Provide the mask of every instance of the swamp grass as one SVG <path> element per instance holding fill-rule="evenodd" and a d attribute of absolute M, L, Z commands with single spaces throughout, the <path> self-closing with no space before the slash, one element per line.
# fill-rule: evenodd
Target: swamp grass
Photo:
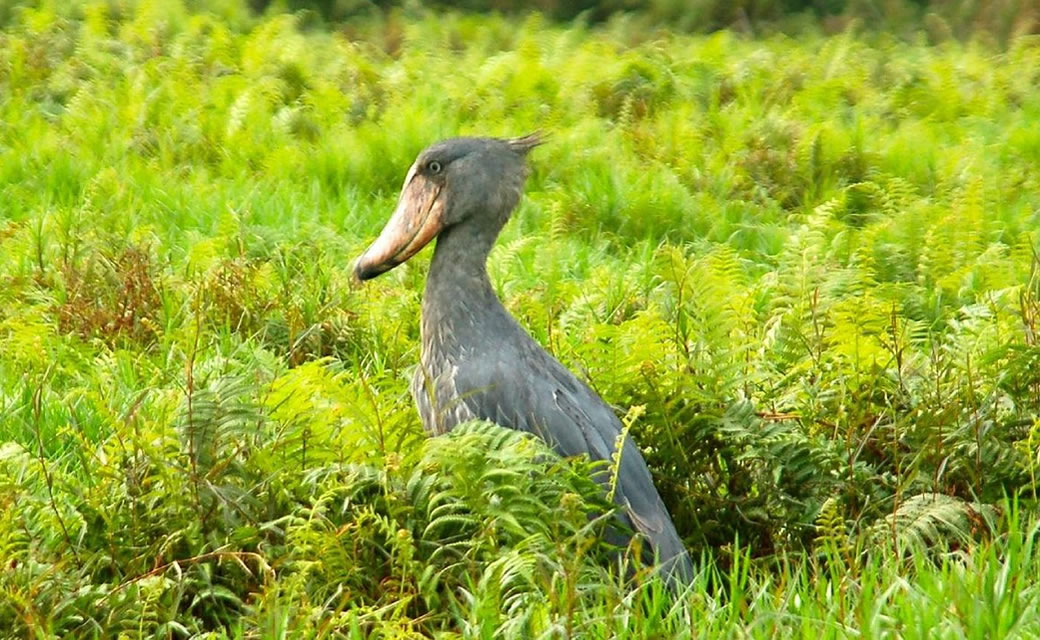
<path fill-rule="evenodd" d="M 1040 44 L 1024 35 L 999 48 L 977 40 L 933 45 L 864 32 L 764 37 L 669 34 L 620 19 L 595 27 L 407 9 L 333 30 L 274 12 L 258 18 L 231 1 L 200 12 L 178 3 L 139 2 L 41 3 L 16 13 L 0 34 L 0 632 L 13 637 L 503 637 L 965 638 L 1040 637 L 1036 505 L 1040 442 L 1040 127 Z M 351 285 L 349 264 L 381 227 L 414 154 L 436 139 L 457 134 L 518 135 L 536 129 L 550 131 L 551 141 L 534 152 L 526 196 L 489 260 L 493 282 L 507 307 L 536 338 L 625 415 L 699 569 L 690 590 L 673 598 L 656 578 L 619 570 L 588 517 L 599 505 L 586 462 L 552 460 L 535 443 L 482 424 L 443 439 L 425 439 L 406 387 L 418 354 L 418 303 L 429 252 L 361 289 Z"/>

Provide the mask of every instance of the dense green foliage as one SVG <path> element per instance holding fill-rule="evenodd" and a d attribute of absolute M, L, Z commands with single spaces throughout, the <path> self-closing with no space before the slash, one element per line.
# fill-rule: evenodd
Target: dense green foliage
<path fill-rule="evenodd" d="M 489 17 L 396 13 L 329 32 L 228 2 L 205 14 L 162 2 L 99 2 L 68 11 L 40 8 L 15 12 L 0 39 L 0 637 L 185 636 L 206 630 L 246 637 L 759 637 L 996 637 L 1040 635 L 1036 503 L 1040 457 L 1040 42 L 1016 38 L 1000 51 L 978 43 L 934 46 L 853 34 L 748 40 L 726 32 L 698 37 L 647 32 L 621 20 L 595 29 Z M 491 257 L 491 276 L 507 306 L 537 338 L 624 414 L 687 543 L 701 564 L 695 584 L 678 598 L 600 543 L 603 507 L 584 461 L 557 461 L 533 441 L 488 425 L 473 425 L 445 438 L 425 440 L 406 387 L 418 354 L 418 301 L 429 252 L 361 289 L 351 285 L 348 266 L 386 219 L 407 166 L 426 143 L 455 134 L 516 135 L 540 128 L 552 134 L 534 154 L 527 196 Z"/>
<path fill-rule="evenodd" d="M 593 24 L 615 19 L 637 22 L 648 28 L 658 27 L 689 32 L 708 32 L 724 28 L 750 33 L 797 32 L 811 24 L 822 24 L 827 30 L 838 31 L 858 22 L 867 22 L 874 28 L 905 34 L 923 30 L 932 41 L 971 36 L 1005 44 L 1016 36 L 1040 33 L 1040 13 L 1032 0 L 420 0 L 424 6 L 486 12 L 490 11 L 521 14 L 535 9 L 556 20 L 580 19 Z M 421 3 L 416 0 L 248 0 L 250 7 L 258 12 L 286 9 L 298 11 L 309 19 L 315 18 L 334 23 L 398 8 L 411 8 Z"/>

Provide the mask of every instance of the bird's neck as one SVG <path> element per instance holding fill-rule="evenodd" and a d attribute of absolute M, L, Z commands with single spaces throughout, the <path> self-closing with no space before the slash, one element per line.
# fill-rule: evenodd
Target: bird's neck
<path fill-rule="evenodd" d="M 461 348 L 462 342 L 471 345 L 484 338 L 493 339 L 500 323 L 508 316 L 491 285 L 486 266 L 487 258 L 497 234 L 484 234 L 461 225 L 444 230 L 438 238 L 426 283 L 422 307 L 422 325 L 423 349 L 453 351 Z"/>

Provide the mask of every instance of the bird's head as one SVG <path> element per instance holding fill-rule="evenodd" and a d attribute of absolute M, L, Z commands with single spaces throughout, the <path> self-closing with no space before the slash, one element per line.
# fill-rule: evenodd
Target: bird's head
<path fill-rule="evenodd" d="M 509 139 L 487 138 L 454 138 L 435 143 L 420 153 L 408 172 L 395 210 L 379 236 L 355 262 L 354 273 L 359 280 L 371 279 L 406 261 L 444 230 L 465 224 L 496 236 L 519 200 L 527 173 L 526 156 L 531 149 L 543 142 L 543 136 L 537 133 L 522 137 Z"/>

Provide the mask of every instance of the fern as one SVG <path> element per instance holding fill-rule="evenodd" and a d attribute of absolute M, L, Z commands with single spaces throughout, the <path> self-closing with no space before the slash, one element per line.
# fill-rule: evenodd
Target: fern
<path fill-rule="evenodd" d="M 869 535 L 875 544 L 887 544 L 900 550 L 926 549 L 936 545 L 963 545 L 971 542 L 979 532 L 983 523 L 982 514 L 984 508 L 980 505 L 942 494 L 929 493 L 915 495 L 901 502 L 893 512 L 871 526 Z"/>
<path fill-rule="evenodd" d="M 817 516 L 816 521 L 817 534 L 814 542 L 820 552 L 830 565 L 832 570 L 839 574 L 844 570 L 854 567 L 853 550 L 853 544 L 840 510 L 839 501 L 831 496 L 824 501 Z"/>

